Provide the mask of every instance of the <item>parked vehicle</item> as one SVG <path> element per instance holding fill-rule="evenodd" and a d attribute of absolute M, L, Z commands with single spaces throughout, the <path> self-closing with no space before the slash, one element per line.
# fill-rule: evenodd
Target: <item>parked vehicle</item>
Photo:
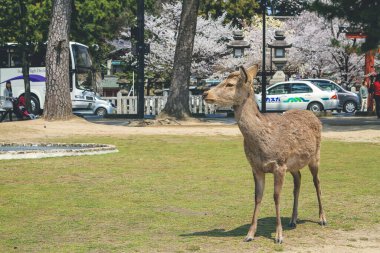
<path fill-rule="evenodd" d="M 210 88 L 218 85 L 221 81 L 217 79 L 203 79 L 200 81 L 200 85 L 206 87 Z"/>
<path fill-rule="evenodd" d="M 266 102 L 266 107 L 267 111 L 284 111 L 292 109 L 305 109 L 315 112 L 319 112 L 325 110 L 331 110 L 336 108 L 338 104 L 337 94 L 336 91 L 325 91 L 308 81 L 289 81 L 275 84 L 267 89 Z M 262 94 L 255 94 L 259 109 L 261 110 Z"/>
<path fill-rule="evenodd" d="M 89 107 L 87 110 L 87 108 L 83 110 L 79 109 L 73 109 L 74 114 L 87 115 L 97 115 L 103 117 L 108 114 L 112 114 L 115 113 L 116 109 L 115 105 L 114 105 L 110 102 L 103 99 L 99 96 L 95 95 L 92 103 L 89 103 Z"/>
<path fill-rule="evenodd" d="M 198 82 L 194 81 L 194 79 L 192 79 L 189 87 L 190 95 L 202 95 L 204 91 L 211 89 L 213 87 L 218 85 L 221 81 L 216 79 L 203 79 Z"/>
<path fill-rule="evenodd" d="M 89 47 L 85 45 L 75 42 L 69 42 L 70 58 L 70 70 L 69 68 L 70 81 L 69 85 L 73 111 L 77 113 L 79 111 L 89 113 L 93 113 L 93 106 L 98 103 L 95 98 L 95 94 L 90 87 L 94 87 L 95 77 L 94 69 L 90 53 Z M 13 96 L 18 98 L 25 95 L 25 91 L 21 65 L 21 48 L 19 44 L 9 43 L 4 45 L 0 46 L 0 90 L 3 91 L 7 81 L 12 81 Z M 40 114 L 41 110 L 44 106 L 46 90 L 46 69 L 45 65 L 46 49 L 46 44 L 38 45 L 38 50 L 34 53 L 30 55 L 30 67 L 29 72 L 31 96 L 32 113 L 36 115 Z"/>
<path fill-rule="evenodd" d="M 319 87 L 323 90 L 328 91 L 336 91 L 338 96 L 339 103 L 337 108 L 335 109 L 339 110 L 343 110 L 343 111 L 348 113 L 352 113 L 359 109 L 360 104 L 360 99 L 359 95 L 353 92 L 349 91 L 346 90 L 339 85 L 332 81 L 327 79 L 304 79 L 311 82 Z"/>

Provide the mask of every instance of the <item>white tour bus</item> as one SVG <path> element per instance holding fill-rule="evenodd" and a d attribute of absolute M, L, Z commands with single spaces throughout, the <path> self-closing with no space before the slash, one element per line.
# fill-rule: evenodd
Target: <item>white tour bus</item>
<path fill-rule="evenodd" d="M 103 115 L 108 113 L 112 113 L 113 108 L 108 102 L 102 101 L 104 105 L 100 109 L 98 103 L 99 99 L 94 92 L 90 90 L 93 85 L 94 79 L 94 75 L 91 57 L 87 46 L 76 42 L 70 42 L 70 87 L 73 111 L 74 113 L 89 114 L 87 113 Z M 23 95 L 25 91 L 24 87 L 24 83 L 21 65 L 21 55 L 17 52 L 18 45 L 14 43 L 10 43 L 0 47 L 0 96 L 3 96 L 3 92 L 7 81 L 11 81 L 12 85 L 13 97 L 18 97 Z M 31 95 L 32 113 L 39 114 L 44 107 L 46 88 L 46 70 L 45 65 L 46 45 L 41 45 L 35 54 L 30 56 L 30 79 Z"/>

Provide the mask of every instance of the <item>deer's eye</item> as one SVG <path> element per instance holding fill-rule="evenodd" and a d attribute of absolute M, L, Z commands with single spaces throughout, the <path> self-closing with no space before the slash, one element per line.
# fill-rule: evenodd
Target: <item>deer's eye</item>
<path fill-rule="evenodd" d="M 228 87 L 233 87 L 234 85 L 230 83 L 229 83 L 225 86 Z"/>

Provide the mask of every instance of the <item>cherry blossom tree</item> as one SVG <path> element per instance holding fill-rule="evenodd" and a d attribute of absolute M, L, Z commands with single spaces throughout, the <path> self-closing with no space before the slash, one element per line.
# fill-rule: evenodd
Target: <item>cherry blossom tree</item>
<path fill-rule="evenodd" d="M 289 64 L 296 65 L 303 69 L 305 74 L 315 71 L 318 77 L 325 76 L 329 76 L 332 78 L 340 79 L 347 83 L 351 83 L 355 77 L 362 76 L 363 74 L 364 59 L 362 55 L 358 54 L 358 46 L 360 46 L 358 42 L 345 38 L 344 34 L 338 34 L 339 26 L 343 22 L 337 19 L 329 20 L 319 16 L 315 13 L 305 11 L 286 22 L 285 29 L 287 32 L 287 41 L 294 45 L 290 50 Z"/>
<path fill-rule="evenodd" d="M 318 77 L 325 76 L 335 79 L 340 79 L 348 83 L 352 82 L 353 77 L 362 75 L 363 57 L 356 50 L 360 43 L 345 38 L 343 34 L 338 34 L 338 27 L 342 22 L 337 19 L 330 21 L 311 12 L 305 11 L 284 23 L 274 17 L 267 17 L 266 38 L 268 42 L 273 39 L 275 30 L 285 30 L 287 43 L 292 43 L 293 47 L 289 51 L 289 60 L 288 65 L 296 67 L 304 76 L 313 71 Z M 191 72 L 193 76 L 203 78 L 212 76 L 217 78 L 221 78 L 241 65 L 249 66 L 254 63 L 261 64 L 262 46 L 262 21 L 261 16 L 254 16 L 250 26 L 243 27 L 244 39 L 250 43 L 250 48 L 246 49 L 244 57 L 240 58 L 233 58 L 232 49 L 227 49 L 228 42 L 232 40 L 232 34 L 235 29 L 230 23 L 225 23 L 224 15 L 216 19 L 206 18 L 199 16 L 197 20 L 197 28 L 192 59 L 192 68 Z M 147 70 L 164 77 L 170 77 L 172 69 L 180 16 L 182 5 L 178 2 L 164 4 L 160 16 L 146 15 L 146 29 L 149 34 L 149 42 L 151 46 L 151 52 L 147 57 Z M 267 48 L 267 64 L 270 65 L 269 52 Z M 130 59 L 131 55 L 125 56 Z"/>
<path fill-rule="evenodd" d="M 180 22 L 176 44 L 173 66 L 173 74 L 171 80 L 171 87 L 166 104 L 158 117 L 161 118 L 169 118 L 184 119 L 190 116 L 189 97 L 188 88 L 191 76 L 191 72 L 192 58 L 197 25 L 197 21 L 199 8 L 200 0 L 183 0 Z"/>
<path fill-rule="evenodd" d="M 149 15 L 145 16 L 145 27 L 149 34 L 148 42 L 150 43 L 150 53 L 147 57 L 147 66 L 148 70 L 155 72 L 161 75 L 166 72 L 171 72 L 173 65 L 176 42 L 180 20 L 180 15 L 182 7 L 181 3 L 179 2 L 172 4 L 163 4 L 163 8 L 159 16 Z"/>
<path fill-rule="evenodd" d="M 164 4 L 160 16 L 147 15 L 146 20 L 146 28 L 150 33 L 150 37 L 149 42 L 151 46 L 151 52 L 149 56 L 147 65 L 148 69 L 157 72 L 164 72 L 169 70 L 173 67 L 174 54 L 182 5 L 179 1 L 173 4 Z M 197 23 L 197 28 L 193 53 L 192 74 L 198 76 L 206 76 L 213 72 L 212 68 L 213 64 L 217 58 L 227 53 L 226 50 L 226 44 L 232 37 L 232 29 L 229 24 L 223 25 L 223 17 L 213 20 L 207 20 L 198 16 Z"/>
<path fill-rule="evenodd" d="M 198 77 L 207 77 L 212 75 L 221 76 L 226 72 L 230 72 L 240 65 L 249 65 L 253 63 L 260 63 L 262 50 L 262 22 L 260 16 L 254 16 L 252 20 L 252 25 L 243 28 L 245 40 L 249 41 L 251 48 L 245 50 L 245 56 L 241 58 L 234 58 L 232 55 L 232 49 L 227 49 L 228 42 L 232 40 L 233 31 L 236 30 L 230 23 L 225 24 L 223 15 L 216 19 L 212 19 L 199 16 L 197 22 L 197 28 L 193 53 L 192 70 L 192 75 Z M 173 63 L 175 46 L 179 20 L 179 14 L 182 7 L 180 1 L 173 4 L 164 4 L 160 16 L 147 15 L 146 20 L 146 28 L 150 33 L 150 38 L 151 52 L 148 58 L 147 66 L 149 70 L 159 73 L 170 71 Z M 268 16 L 267 21 L 267 40 L 273 37 L 274 31 L 281 28 L 282 22 Z"/>
<path fill-rule="evenodd" d="M 240 58 L 234 58 L 231 51 L 226 55 L 216 61 L 214 66 L 214 70 L 218 70 L 218 72 L 230 72 L 234 70 L 238 67 L 242 65 L 250 66 L 253 64 L 257 63 L 261 65 L 263 48 L 262 47 L 262 28 L 262 20 L 261 16 L 257 15 L 253 17 L 251 26 L 247 26 L 243 28 L 244 39 L 249 42 L 251 48 L 245 49 L 244 57 Z M 276 19 L 272 17 L 267 17 L 266 22 L 266 41 L 269 41 L 274 38 L 275 30 L 281 30 L 283 26 L 283 22 Z M 269 65 L 265 67 L 268 69 L 270 63 L 269 59 L 268 48 L 266 48 L 267 52 L 267 59 L 266 63 Z M 216 73 L 214 74 L 218 75 L 221 73 Z"/>

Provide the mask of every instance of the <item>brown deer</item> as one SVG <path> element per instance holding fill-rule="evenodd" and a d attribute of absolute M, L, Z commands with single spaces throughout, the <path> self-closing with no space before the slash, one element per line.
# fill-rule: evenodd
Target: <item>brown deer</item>
<path fill-rule="evenodd" d="M 294 198 L 293 211 L 290 223 L 290 227 L 296 227 L 298 211 L 298 201 L 301 179 L 300 169 L 308 165 L 313 177 L 319 205 L 319 217 L 321 226 L 327 224 L 321 201 L 321 193 L 318 172 L 320 156 L 321 124 L 319 120 L 312 112 L 304 110 L 291 110 L 281 114 L 261 114 L 257 106 L 253 90 L 253 82 L 259 67 L 255 65 L 247 69 L 240 67 L 240 71 L 233 72 L 222 82 L 214 88 L 204 93 L 205 102 L 225 106 L 233 106 L 237 123 L 244 138 L 244 148 L 246 156 L 252 168 L 255 184 L 255 204 L 251 226 L 244 241 L 253 241 L 257 228 L 258 215 L 263 195 L 265 182 L 265 173 L 274 173 L 274 198 L 276 213 L 276 234 L 275 239 L 276 243 L 282 243 L 283 239 L 280 215 L 280 196 L 287 170 L 292 174 L 294 182 Z"/>

